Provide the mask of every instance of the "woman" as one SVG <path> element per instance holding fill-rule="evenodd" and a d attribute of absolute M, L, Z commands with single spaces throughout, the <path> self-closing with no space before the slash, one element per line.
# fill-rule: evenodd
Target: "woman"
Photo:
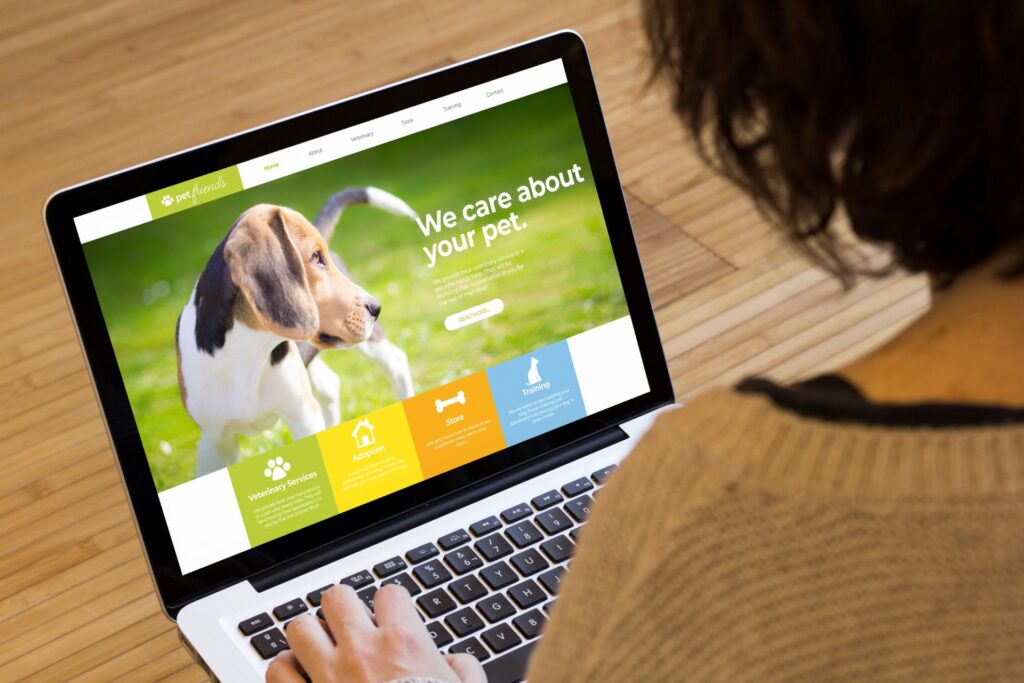
<path fill-rule="evenodd" d="M 832 228 L 836 211 L 844 210 L 857 236 L 890 246 L 895 264 L 931 276 L 932 310 L 892 342 L 837 374 L 788 387 L 754 379 L 730 391 L 716 391 L 661 419 L 604 490 L 529 675 L 531 683 L 582 681 L 968 681 L 1024 680 L 1024 277 L 1024 32 L 1024 3 L 977 0 L 965 2 L 697 0 L 647 0 L 646 23 L 656 70 L 670 81 L 676 110 L 709 161 L 736 182 L 815 259 L 848 283 L 860 274 Z M 403 589 L 388 587 L 378 598 L 378 626 L 373 625 L 352 592 L 337 589 L 323 599 L 337 644 L 311 619 L 295 620 L 288 633 L 294 651 L 271 666 L 269 681 L 297 680 L 296 657 L 315 681 L 484 681 L 476 661 L 437 655 Z"/>

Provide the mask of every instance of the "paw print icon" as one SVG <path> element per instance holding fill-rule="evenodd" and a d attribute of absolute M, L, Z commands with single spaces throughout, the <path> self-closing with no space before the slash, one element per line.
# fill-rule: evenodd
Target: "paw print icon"
<path fill-rule="evenodd" d="M 168 207 L 173 203 L 173 199 L 170 194 L 166 194 L 161 198 L 160 202 L 163 206 Z"/>
<path fill-rule="evenodd" d="M 291 469 L 290 463 L 286 462 L 281 456 L 267 460 L 267 467 L 264 471 L 264 476 L 275 481 L 281 480 L 286 477 L 286 473 Z"/>

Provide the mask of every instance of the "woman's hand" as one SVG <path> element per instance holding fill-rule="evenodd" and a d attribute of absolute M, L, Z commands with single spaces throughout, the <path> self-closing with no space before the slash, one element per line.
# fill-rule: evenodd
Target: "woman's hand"
<path fill-rule="evenodd" d="M 335 586 L 323 594 L 322 603 L 326 626 L 314 616 L 305 614 L 287 624 L 287 637 L 291 650 L 275 657 L 267 671 L 267 682 L 272 683 L 305 683 L 299 670 L 304 670 L 314 683 L 377 683 L 410 677 L 430 678 L 453 683 L 486 683 L 486 677 L 478 661 L 469 654 L 441 655 L 431 639 L 406 590 L 400 586 L 388 583 L 375 596 L 376 624 L 363 603 L 350 586 Z"/>

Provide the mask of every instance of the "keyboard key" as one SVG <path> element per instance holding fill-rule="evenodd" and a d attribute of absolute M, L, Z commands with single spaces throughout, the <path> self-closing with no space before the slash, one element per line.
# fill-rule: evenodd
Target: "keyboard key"
<path fill-rule="evenodd" d="M 547 613 L 550 614 L 556 602 L 556 600 L 552 600 L 548 602 L 543 606 L 543 610 Z"/>
<path fill-rule="evenodd" d="M 484 567 L 480 572 L 480 576 L 493 589 L 498 590 L 513 583 L 519 579 L 509 565 L 503 561 Z"/>
<path fill-rule="evenodd" d="M 479 580 L 476 576 L 471 575 L 454 581 L 447 587 L 464 605 L 483 596 L 488 592 L 486 587 Z"/>
<path fill-rule="evenodd" d="M 407 552 L 405 555 L 406 560 L 411 564 L 416 564 L 436 556 L 440 553 L 438 549 L 433 543 L 426 543 Z"/>
<path fill-rule="evenodd" d="M 418 598 L 416 602 L 429 617 L 433 618 L 454 610 L 458 606 L 445 589 L 437 589 Z"/>
<path fill-rule="evenodd" d="M 526 503 L 520 503 L 502 512 L 501 516 L 507 524 L 531 515 L 533 511 Z"/>
<path fill-rule="evenodd" d="M 476 605 L 477 609 L 486 617 L 489 622 L 495 623 L 515 613 L 516 609 L 508 600 L 506 597 L 500 594 L 496 594 L 479 601 Z"/>
<path fill-rule="evenodd" d="M 545 512 L 539 513 L 536 518 L 537 523 L 547 534 L 552 535 L 559 533 L 572 527 L 573 523 L 565 513 L 560 508 L 555 508 Z"/>
<path fill-rule="evenodd" d="M 490 658 L 490 655 L 479 641 L 475 638 L 469 638 L 450 647 L 448 652 L 455 653 L 466 653 L 475 656 L 479 661 L 483 662 Z"/>
<path fill-rule="evenodd" d="M 499 654 L 511 648 L 521 644 L 522 640 L 508 624 L 501 624 L 483 632 L 482 638 L 492 650 Z"/>
<path fill-rule="evenodd" d="M 509 527 L 505 533 L 519 548 L 523 548 L 541 540 L 542 536 L 540 532 L 533 523 L 527 520 Z"/>
<path fill-rule="evenodd" d="M 273 609 L 274 616 L 280 621 L 284 621 L 292 618 L 306 611 L 308 607 L 299 597 L 288 602 L 278 606 Z"/>
<path fill-rule="evenodd" d="M 439 621 L 435 621 L 426 625 L 426 628 L 437 648 L 441 648 L 454 640 L 450 633 L 449 633 Z"/>
<path fill-rule="evenodd" d="M 457 574 L 461 575 L 478 568 L 484 564 L 481 558 L 470 548 L 461 548 L 448 553 L 444 556 L 444 560 L 448 563 Z"/>
<path fill-rule="evenodd" d="M 471 539 L 469 535 L 465 530 L 457 530 L 439 538 L 438 543 L 442 550 L 450 550 L 467 542 Z"/>
<path fill-rule="evenodd" d="M 611 474 L 611 473 L 617 469 L 617 465 L 614 464 L 597 471 L 591 474 L 591 478 L 599 485 L 603 485 Z"/>
<path fill-rule="evenodd" d="M 264 660 L 272 658 L 282 651 L 290 649 L 287 641 L 279 628 L 273 628 L 267 631 L 251 637 L 250 642 Z"/>
<path fill-rule="evenodd" d="M 408 591 L 411 596 L 415 596 L 423 591 L 410 576 L 408 573 L 403 573 L 392 577 L 382 581 L 381 586 L 392 583 L 402 586 Z"/>
<path fill-rule="evenodd" d="M 524 680 L 528 663 L 535 645 L 535 641 L 529 641 L 522 646 L 514 649 L 485 663 L 484 668 L 487 683 L 519 683 Z"/>
<path fill-rule="evenodd" d="M 541 574 L 537 579 L 550 594 L 556 595 L 560 587 L 565 570 L 564 567 L 556 567 Z"/>
<path fill-rule="evenodd" d="M 374 597 L 377 590 L 377 586 L 370 586 L 361 590 L 357 591 L 357 596 L 361 599 L 371 612 L 375 611 Z"/>
<path fill-rule="evenodd" d="M 592 497 L 585 495 L 569 501 L 563 508 L 578 522 L 584 522 L 589 516 L 593 503 Z"/>
<path fill-rule="evenodd" d="M 572 541 L 578 543 L 580 532 L 583 527 L 579 526 L 570 531 L 569 534 Z"/>
<path fill-rule="evenodd" d="M 502 535 L 495 533 L 477 541 L 474 546 L 489 563 L 513 552 L 513 548 Z"/>
<path fill-rule="evenodd" d="M 531 548 L 511 557 L 510 560 L 512 565 L 524 576 L 529 576 L 548 568 L 550 565 L 536 550 Z"/>
<path fill-rule="evenodd" d="M 445 622 L 457 637 L 462 637 L 481 629 L 485 626 L 482 620 L 472 608 L 466 607 L 445 617 Z"/>
<path fill-rule="evenodd" d="M 272 625 L 273 622 L 270 616 L 265 612 L 252 617 L 248 618 L 238 624 L 239 631 L 245 636 L 251 635 Z"/>
<path fill-rule="evenodd" d="M 367 570 L 363 570 L 344 578 L 339 582 L 343 585 L 348 585 L 357 590 L 367 585 L 371 584 L 374 580 L 371 574 Z"/>
<path fill-rule="evenodd" d="M 554 490 L 551 490 L 532 499 L 531 504 L 538 510 L 543 510 L 557 504 L 562 502 L 563 498 L 561 494 Z"/>
<path fill-rule="evenodd" d="M 329 585 L 319 588 L 307 594 L 306 599 L 312 606 L 319 607 L 321 603 L 323 593 L 334 586 L 330 583 Z"/>
<path fill-rule="evenodd" d="M 405 561 L 400 557 L 395 557 L 375 565 L 373 569 L 379 578 L 385 578 L 402 571 L 407 568 Z"/>
<path fill-rule="evenodd" d="M 561 563 L 572 556 L 575 547 L 564 534 L 550 539 L 541 544 L 541 548 L 546 555 L 555 563 Z"/>
<path fill-rule="evenodd" d="M 444 566 L 440 561 L 432 561 L 414 568 L 413 573 L 416 577 L 425 587 L 430 588 L 441 584 L 451 579 L 452 575 Z"/>
<path fill-rule="evenodd" d="M 514 618 L 512 622 L 525 638 L 530 639 L 537 637 L 541 632 L 547 622 L 546 618 L 539 610 L 532 610 Z"/>
<path fill-rule="evenodd" d="M 326 622 L 326 618 L 322 607 L 321 607 L 316 610 L 316 616 L 320 619 Z"/>
<path fill-rule="evenodd" d="M 568 483 L 562 486 L 561 491 L 566 497 L 570 498 L 593 489 L 594 485 L 588 478 L 584 477 Z"/>
<path fill-rule="evenodd" d="M 542 602 L 546 597 L 544 593 L 538 585 L 531 579 L 528 579 L 514 586 L 507 591 L 508 596 L 522 608 L 527 608 Z"/>
<path fill-rule="evenodd" d="M 477 537 L 482 536 L 502 526 L 500 520 L 495 516 L 490 516 L 490 517 L 476 522 L 470 525 L 470 531 Z"/>

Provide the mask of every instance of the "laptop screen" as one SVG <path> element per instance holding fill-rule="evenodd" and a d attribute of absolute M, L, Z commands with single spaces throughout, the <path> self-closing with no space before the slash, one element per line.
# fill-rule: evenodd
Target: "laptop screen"
<path fill-rule="evenodd" d="M 555 60 L 366 122 L 275 152 L 174 184 L 74 219 L 182 574 L 191 572 L 647 393 L 648 382 L 562 62 Z"/>

